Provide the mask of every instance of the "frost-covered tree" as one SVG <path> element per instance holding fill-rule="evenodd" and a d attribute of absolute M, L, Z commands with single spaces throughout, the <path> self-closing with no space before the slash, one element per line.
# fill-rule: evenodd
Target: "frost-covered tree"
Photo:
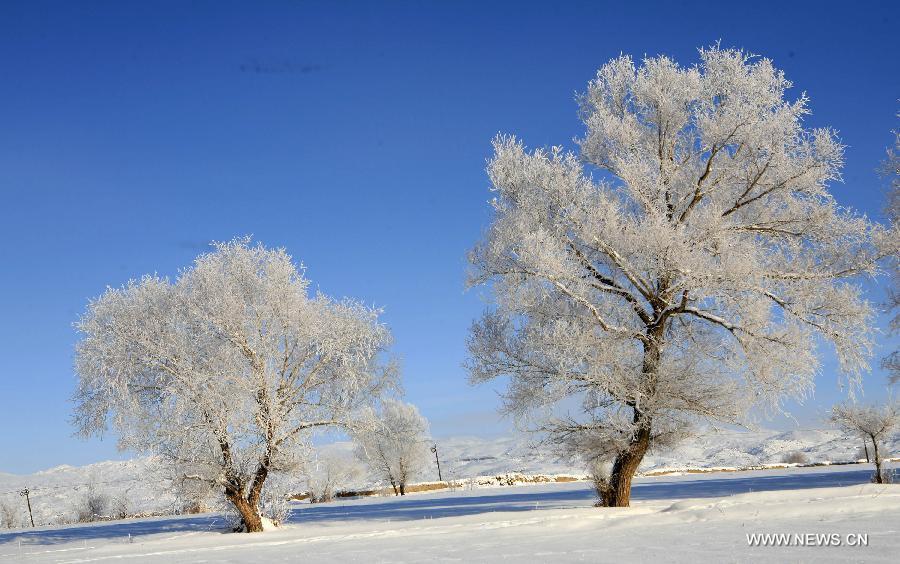
<path fill-rule="evenodd" d="M 133 506 L 130 495 L 129 488 L 121 490 L 113 496 L 110 502 L 110 508 L 112 512 L 112 517 L 118 519 L 127 519 L 132 512 Z"/>
<path fill-rule="evenodd" d="M 311 503 L 320 503 L 332 501 L 342 487 L 346 487 L 361 477 L 363 471 L 357 460 L 349 453 L 322 452 L 314 460 L 309 462 L 305 471 L 307 492 Z"/>
<path fill-rule="evenodd" d="M 19 526 L 18 512 L 14 503 L 6 499 L 0 499 L 0 526 L 9 529 L 15 528 Z"/>
<path fill-rule="evenodd" d="M 362 430 L 354 432 L 354 439 L 358 446 L 357 455 L 379 478 L 390 483 L 396 495 L 405 495 L 408 482 L 418 473 L 429 460 L 427 445 L 429 440 L 427 420 L 422 416 L 414 405 L 404 403 L 398 400 L 389 399 L 384 401 L 381 413 L 370 412 L 363 419 Z"/>
<path fill-rule="evenodd" d="M 168 459 L 162 459 L 155 470 L 159 481 L 168 485 L 170 492 L 175 498 L 174 510 L 182 514 L 193 514 L 211 511 L 221 500 L 221 487 L 216 483 L 209 481 L 203 481 L 193 478 L 205 469 L 205 465 L 199 464 L 184 463 Z"/>
<path fill-rule="evenodd" d="M 846 431 L 859 435 L 864 441 L 869 440 L 873 445 L 873 456 L 876 469 L 873 479 L 875 483 L 884 483 L 886 478 L 882 466 L 883 460 L 880 445 L 900 427 L 900 401 L 879 406 L 865 406 L 849 404 L 837 405 L 833 407 L 830 418 L 832 422 Z"/>
<path fill-rule="evenodd" d="M 100 490 L 98 485 L 93 479 L 88 485 L 86 490 L 78 501 L 75 509 L 76 521 L 80 523 L 86 523 L 106 519 L 110 504 L 109 496 L 104 492 Z"/>
<path fill-rule="evenodd" d="M 791 84 L 770 60 L 716 47 L 700 51 L 700 64 L 686 68 L 663 56 L 645 59 L 639 67 L 626 55 L 603 65 L 579 102 L 586 130 L 577 155 L 557 147 L 529 151 L 513 136 L 496 137 L 488 172 L 492 185 L 494 218 L 484 238 L 471 253 L 471 284 L 490 283 L 494 304 L 471 329 L 469 370 L 473 383 L 509 375 L 505 410 L 534 419 L 530 425 L 587 457 L 612 461 L 604 505 L 628 506 L 632 477 L 648 449 L 675 440 L 698 418 L 738 424 L 757 403 L 777 409 L 784 398 L 809 393 L 819 366 L 815 349 L 819 338 L 834 345 L 847 379 L 855 385 L 870 356 L 872 307 L 863 299 L 855 278 L 876 273 L 878 259 L 897 249 L 898 236 L 835 203 L 828 184 L 839 179 L 844 149 L 830 129 L 804 129 L 807 96 L 789 100 L 784 97 Z M 581 415 L 563 415 L 559 403 L 574 396 L 582 401 Z"/>
<path fill-rule="evenodd" d="M 309 296 L 309 282 L 283 249 L 271 250 L 241 239 L 214 245 L 214 251 L 201 256 L 174 281 L 150 275 L 119 288 L 112 288 L 92 302 L 76 326 L 82 336 L 76 350 L 76 370 L 80 380 L 75 397 L 75 423 L 83 435 L 101 434 L 110 422 L 119 433 L 121 447 L 159 454 L 192 471 L 186 478 L 215 484 L 240 515 L 245 531 L 262 531 L 260 504 L 268 475 L 294 469 L 305 455 L 312 431 L 348 424 L 356 411 L 373 402 L 395 382 L 395 367 L 383 357 L 391 335 L 378 320 L 378 312 L 351 300 L 335 301 L 323 295 Z"/>

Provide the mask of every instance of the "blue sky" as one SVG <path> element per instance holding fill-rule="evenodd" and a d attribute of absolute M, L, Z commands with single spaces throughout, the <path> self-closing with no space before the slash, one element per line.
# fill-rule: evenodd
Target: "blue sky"
<path fill-rule="evenodd" d="M 511 425 L 496 414 L 498 386 L 469 387 L 462 366 L 467 328 L 484 307 L 484 291 L 464 291 L 465 255 L 489 221 L 488 184 L 483 168 L 496 132 L 516 133 L 530 145 L 569 144 L 581 131 L 573 99 L 603 63 L 622 52 L 637 56 L 665 53 L 685 64 L 696 62 L 696 48 L 717 41 L 770 57 L 811 100 L 810 126 L 833 125 L 847 144 L 845 182 L 834 187 L 838 200 L 879 218 L 885 184 L 874 172 L 899 123 L 900 69 L 895 49 L 900 10 L 895 2 L 734 4 L 563 2 L 258 3 L 104 2 L 0 3 L 0 312 L 0 471 L 23 473 L 62 463 L 81 464 L 117 456 L 114 442 L 71 438 L 72 351 L 77 337 L 71 326 L 90 298 L 143 273 L 175 274 L 213 241 L 248 234 L 270 246 L 283 246 L 306 265 L 312 282 L 331 296 L 352 296 L 383 308 L 403 361 L 407 396 L 430 419 L 435 436 L 503 434 Z M 801 425 L 817 425 L 820 410 L 842 397 L 829 355 L 815 398 L 794 410 Z M 867 377 L 867 396 L 884 393 L 884 376 L 877 371 Z"/>

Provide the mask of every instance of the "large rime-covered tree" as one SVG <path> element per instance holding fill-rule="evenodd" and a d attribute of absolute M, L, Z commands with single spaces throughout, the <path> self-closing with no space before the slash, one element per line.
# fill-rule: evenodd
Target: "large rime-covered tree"
<path fill-rule="evenodd" d="M 184 477 L 215 484 L 239 513 L 246 532 L 262 531 L 260 503 L 266 478 L 274 473 L 293 469 L 307 450 L 310 434 L 316 430 L 347 425 L 360 409 L 378 399 L 386 388 L 394 387 L 394 366 L 383 358 L 391 336 L 377 318 L 379 313 L 350 300 L 336 301 L 322 295 L 309 296 L 309 282 L 283 249 L 271 250 L 242 239 L 215 245 L 215 251 L 202 255 L 173 282 L 151 275 L 120 288 L 112 288 L 91 303 L 77 325 L 82 337 L 76 349 L 76 370 L 80 380 L 76 396 L 75 422 L 83 435 L 102 433 L 110 421 L 120 434 L 120 446 L 163 455 L 184 471 Z"/>
<path fill-rule="evenodd" d="M 611 506 L 628 506 L 632 476 L 650 447 L 671 441 L 696 419 L 739 423 L 757 403 L 778 409 L 783 399 L 810 392 L 819 366 L 815 352 L 819 339 L 833 344 L 847 378 L 855 384 L 870 355 L 871 310 L 854 279 L 876 272 L 876 261 L 897 246 L 887 231 L 837 204 L 827 188 L 840 177 L 843 148 L 830 129 L 804 129 L 807 97 L 785 99 L 790 84 L 769 60 L 718 47 L 700 51 L 700 64 L 685 69 L 666 57 L 648 58 L 638 67 L 625 55 L 604 65 L 579 101 L 586 130 L 577 155 L 557 148 L 529 151 L 514 137 L 498 136 L 488 170 L 494 194 L 492 225 L 471 254 L 471 284 L 490 283 L 494 304 L 471 329 L 469 371 L 473 383 L 509 376 L 505 408 L 589 460 L 608 458 L 612 464 L 601 503 Z M 574 395 L 584 406 L 573 415 L 562 410 Z"/>

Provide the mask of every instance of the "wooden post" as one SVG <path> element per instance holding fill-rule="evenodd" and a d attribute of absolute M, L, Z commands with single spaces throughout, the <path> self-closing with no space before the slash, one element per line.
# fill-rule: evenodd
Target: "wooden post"
<path fill-rule="evenodd" d="M 30 492 L 27 487 L 18 493 L 26 498 L 26 499 L 31 525 L 32 527 L 36 527 L 35 526 L 33 518 L 32 509 L 30 502 Z"/>
<path fill-rule="evenodd" d="M 431 449 L 431 450 L 435 455 L 436 463 L 439 476 L 439 481 L 441 482 L 443 481 L 441 471 L 438 454 L 436 443 Z"/>

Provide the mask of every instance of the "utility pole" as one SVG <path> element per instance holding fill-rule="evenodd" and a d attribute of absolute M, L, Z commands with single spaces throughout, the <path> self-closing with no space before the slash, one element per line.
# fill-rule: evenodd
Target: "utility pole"
<path fill-rule="evenodd" d="M 26 488 L 18 492 L 20 495 L 25 497 L 26 499 L 31 525 L 33 527 L 35 526 L 33 518 L 32 509 L 30 502 L 30 492 L 28 488 Z"/>
<path fill-rule="evenodd" d="M 439 477 L 439 481 L 443 482 L 440 465 L 437 448 L 436 443 L 435 445 L 431 447 L 431 451 L 435 454 L 436 463 Z"/>

